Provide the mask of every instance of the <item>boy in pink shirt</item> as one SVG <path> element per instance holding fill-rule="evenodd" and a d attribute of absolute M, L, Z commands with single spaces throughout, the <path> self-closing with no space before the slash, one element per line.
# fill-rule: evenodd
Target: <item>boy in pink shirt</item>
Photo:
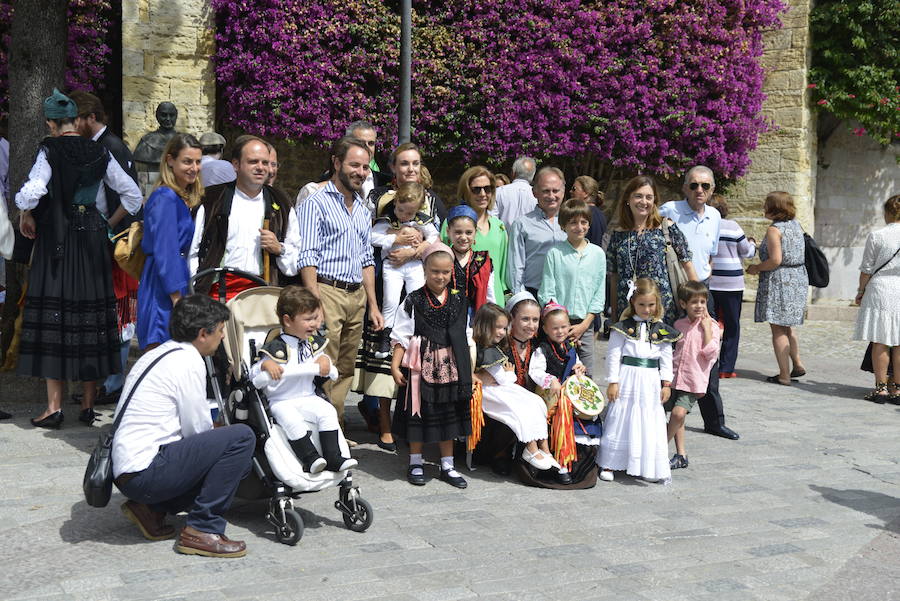
<path fill-rule="evenodd" d="M 675 439 L 676 452 L 670 461 L 671 469 L 689 467 L 685 446 L 685 419 L 698 398 L 706 394 L 710 371 L 718 358 L 721 338 L 721 329 L 717 322 L 711 318 L 707 310 L 708 290 L 704 284 L 696 281 L 689 281 L 678 288 L 678 303 L 687 315 L 675 322 L 674 327 L 684 335 L 676 344 L 673 357 L 675 377 L 672 383 L 673 393 L 664 408 L 671 413 L 667 428 L 668 440 Z"/>

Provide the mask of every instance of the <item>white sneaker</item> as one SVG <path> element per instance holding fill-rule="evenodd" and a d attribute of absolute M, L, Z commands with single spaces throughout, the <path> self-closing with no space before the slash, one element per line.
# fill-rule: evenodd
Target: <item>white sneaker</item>
<path fill-rule="evenodd" d="M 612 471 L 608 470 L 601 470 L 600 475 L 599 473 L 599 478 L 604 481 L 610 482 L 614 480 L 614 475 Z"/>
<path fill-rule="evenodd" d="M 537 469 L 542 471 L 550 469 L 553 465 L 553 461 L 544 452 L 539 450 L 533 454 L 525 448 L 522 452 L 522 459 Z M 541 458 L 537 458 L 539 454 Z"/>

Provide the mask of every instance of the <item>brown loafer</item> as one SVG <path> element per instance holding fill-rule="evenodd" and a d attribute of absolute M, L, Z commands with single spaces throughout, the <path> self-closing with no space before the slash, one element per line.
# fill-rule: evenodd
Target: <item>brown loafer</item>
<path fill-rule="evenodd" d="M 156 541 L 165 540 L 171 538 L 175 535 L 175 531 L 173 527 L 165 523 L 165 514 L 153 511 L 146 505 L 130 500 L 122 504 L 121 509 L 124 515 L 131 521 L 136 524 L 145 538 L 152 541 Z"/>
<path fill-rule="evenodd" d="M 242 541 L 235 541 L 228 539 L 224 534 L 204 533 L 189 526 L 185 526 L 181 532 L 176 542 L 175 549 L 178 553 L 225 558 L 242 557 L 246 555 L 246 544 Z"/>

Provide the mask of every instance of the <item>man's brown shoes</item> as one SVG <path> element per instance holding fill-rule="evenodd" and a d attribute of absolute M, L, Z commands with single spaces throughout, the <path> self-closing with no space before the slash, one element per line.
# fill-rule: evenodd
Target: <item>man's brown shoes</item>
<path fill-rule="evenodd" d="M 152 510 L 146 505 L 129 500 L 122 504 L 121 509 L 124 515 L 131 521 L 136 524 L 145 538 L 152 541 L 158 541 L 172 538 L 175 534 L 175 530 L 171 525 L 165 524 L 165 514 L 156 512 Z"/>
<path fill-rule="evenodd" d="M 184 526 L 175 544 L 175 549 L 178 553 L 227 558 L 242 557 L 246 555 L 246 544 L 242 541 L 234 541 L 229 539 L 223 534 L 217 534 L 201 532 L 189 526 Z"/>

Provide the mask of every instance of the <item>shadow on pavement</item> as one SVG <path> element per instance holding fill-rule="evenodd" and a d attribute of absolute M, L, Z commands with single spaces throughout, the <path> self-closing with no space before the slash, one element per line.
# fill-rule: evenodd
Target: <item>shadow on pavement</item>
<path fill-rule="evenodd" d="M 115 490 L 109 504 L 103 508 L 94 508 L 82 500 L 72 506 L 69 517 L 61 526 L 59 532 L 61 540 L 73 544 L 89 541 L 113 545 L 123 545 L 148 544 L 153 542 L 144 538 L 138 528 L 122 514 L 120 506 L 127 499 Z M 183 518 L 168 515 L 167 522 L 175 527 L 177 533 L 183 525 Z"/>
<path fill-rule="evenodd" d="M 809 379 L 807 375 L 803 377 L 792 379 L 792 388 L 820 395 L 860 400 L 870 390 L 864 387 L 843 384 L 836 382 L 829 382 Z M 773 368 L 772 374 L 751 370 L 741 370 L 739 377 L 767 384 L 773 388 L 778 388 L 783 391 L 791 387 L 783 386 L 766 382 L 766 378 L 777 373 L 777 368 Z"/>
<path fill-rule="evenodd" d="M 837 489 L 809 484 L 810 489 L 822 495 L 826 500 L 872 516 L 880 520 L 883 524 L 867 524 L 867 527 L 896 533 L 900 533 L 900 498 L 877 492 L 858 489 Z"/>

